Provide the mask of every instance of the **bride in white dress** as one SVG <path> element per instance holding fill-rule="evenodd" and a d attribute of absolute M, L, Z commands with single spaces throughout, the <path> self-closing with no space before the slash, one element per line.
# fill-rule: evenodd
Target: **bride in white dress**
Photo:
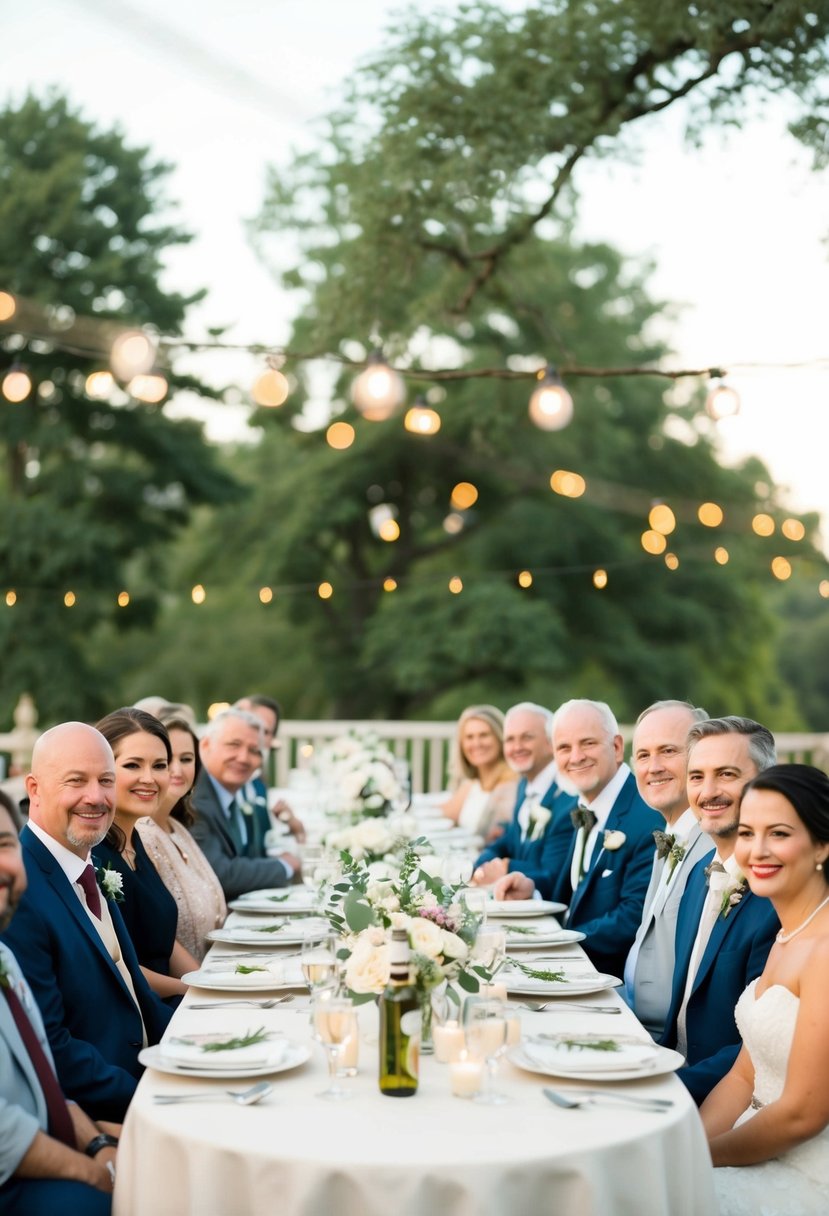
<path fill-rule="evenodd" d="M 743 993 L 734 1012 L 744 1045 L 733 1068 L 712 1092 L 701 1109 L 714 1166 L 721 1216 L 800 1216 L 829 1213 L 829 863 L 829 777 L 807 765 L 779 765 L 766 770 L 750 783 L 742 800 L 736 858 L 754 894 L 770 898 L 782 924 L 763 973 Z"/>

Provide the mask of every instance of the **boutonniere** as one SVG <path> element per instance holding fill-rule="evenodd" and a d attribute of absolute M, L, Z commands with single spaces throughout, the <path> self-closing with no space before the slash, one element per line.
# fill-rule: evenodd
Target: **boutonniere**
<path fill-rule="evenodd" d="M 551 813 L 549 809 L 540 805 L 535 805 L 530 812 L 528 827 L 528 837 L 530 841 L 534 841 L 540 838 L 547 826 L 551 818 Z"/>
<path fill-rule="evenodd" d="M 246 800 L 242 799 L 237 796 L 237 805 L 242 812 L 249 817 L 253 815 L 253 806 Z"/>
<path fill-rule="evenodd" d="M 107 862 L 105 866 L 95 868 L 96 880 L 106 899 L 119 904 L 124 901 L 123 888 L 123 876 Z"/>
<path fill-rule="evenodd" d="M 747 883 L 746 877 L 740 874 L 735 885 L 729 887 L 724 891 L 720 907 L 720 916 L 725 920 L 732 908 L 736 906 L 742 899 L 746 891 Z"/>
<path fill-rule="evenodd" d="M 6 961 L 4 957 L 0 954 L 0 987 L 9 989 L 10 985 Z"/>
<path fill-rule="evenodd" d="M 687 849 L 687 845 L 681 842 L 677 841 L 672 846 L 668 855 L 668 873 L 666 881 L 666 885 L 670 882 L 676 868 L 685 856 Z"/>
<path fill-rule="evenodd" d="M 618 850 L 626 843 L 626 835 L 622 831 L 616 830 L 605 830 L 603 838 L 603 850 L 612 852 Z"/>

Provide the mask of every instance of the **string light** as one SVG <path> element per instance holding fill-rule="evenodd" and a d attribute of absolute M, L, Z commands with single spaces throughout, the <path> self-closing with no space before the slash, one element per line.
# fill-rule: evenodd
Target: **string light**
<path fill-rule="evenodd" d="M 127 386 L 127 392 L 135 399 L 148 404 L 157 404 L 163 400 L 168 391 L 168 380 L 158 372 L 154 373 L 141 373 L 132 377 Z"/>
<path fill-rule="evenodd" d="M 17 593 L 13 590 L 7 590 L 5 597 L 5 602 L 7 606 L 12 607 L 17 603 Z"/>
<path fill-rule="evenodd" d="M 397 581 L 391 577 L 386 577 L 383 582 L 383 591 L 389 593 L 394 591 L 397 589 L 398 585 Z"/>
<path fill-rule="evenodd" d="M 774 576 L 779 580 L 784 581 L 790 578 L 792 573 L 792 566 L 789 560 L 781 556 L 776 556 L 771 563 L 771 570 Z"/>
<path fill-rule="evenodd" d="M 63 598 L 64 605 L 68 608 L 70 608 L 74 606 L 76 602 L 76 595 L 72 590 L 66 592 Z"/>
<path fill-rule="evenodd" d="M 269 586 L 263 586 L 259 591 L 259 599 L 262 604 L 270 604 L 274 598 L 273 591 Z"/>
<path fill-rule="evenodd" d="M 724 518 L 724 514 L 721 508 L 716 504 L 712 502 L 704 502 L 698 509 L 697 515 L 700 523 L 707 527 L 713 528 L 721 525 Z"/>
<path fill-rule="evenodd" d="M 526 589 L 532 586 L 533 582 L 533 577 L 531 572 L 527 570 L 523 570 L 518 574 L 517 579 L 519 586 Z"/>
<path fill-rule="evenodd" d="M 326 435 L 326 440 L 330 447 L 336 450 L 345 450 L 353 444 L 356 433 L 352 425 L 342 421 L 336 421 L 327 428 Z"/>
<path fill-rule="evenodd" d="M 279 407 L 286 401 L 290 390 L 289 382 L 283 373 L 276 367 L 271 367 L 256 380 L 251 391 L 252 398 L 256 405 L 269 408 Z"/>
<path fill-rule="evenodd" d="M 453 594 L 460 594 L 463 590 L 463 583 L 461 578 L 457 576 L 453 576 L 448 583 L 448 589 Z"/>
<path fill-rule="evenodd" d="M 818 590 L 821 597 L 824 598 L 829 598 L 829 580 L 823 579 L 819 584 Z"/>
<path fill-rule="evenodd" d="M 192 602 L 196 605 L 200 605 L 204 603 L 206 599 L 206 591 L 203 585 L 197 584 L 192 587 L 191 596 Z"/>
<path fill-rule="evenodd" d="M 474 484 L 467 482 L 459 482 L 454 487 L 451 493 L 450 500 L 451 506 L 459 510 L 466 510 L 470 508 L 477 502 L 479 495 L 478 489 Z"/>
<path fill-rule="evenodd" d="M 668 505 L 664 504 L 656 504 L 651 510 L 648 518 L 649 524 L 651 529 L 666 536 L 673 532 L 676 526 L 676 519 L 674 513 Z"/>
<path fill-rule="evenodd" d="M 658 555 L 664 552 L 667 546 L 667 542 L 665 538 L 661 533 L 651 529 L 643 532 L 640 539 L 642 547 L 645 551 L 653 555 Z"/>
<path fill-rule="evenodd" d="M 786 538 L 793 541 L 800 541 L 804 539 L 806 531 L 805 527 L 801 521 L 793 518 L 789 518 L 784 520 L 781 526 L 781 531 Z"/>
<path fill-rule="evenodd" d="M 664 557 L 665 564 L 672 572 L 679 568 L 680 562 L 678 556 L 672 552 L 667 552 Z"/>
<path fill-rule="evenodd" d="M 404 427 L 412 433 L 423 435 L 431 435 L 437 433 L 441 425 L 440 415 L 430 407 L 423 396 L 419 396 L 412 407 L 406 413 L 404 419 Z"/>
<path fill-rule="evenodd" d="M 129 382 L 136 376 L 152 372 L 156 359 L 157 341 L 143 330 L 134 329 L 122 331 L 113 341 L 110 352 L 110 365 L 116 377 L 123 382 Z"/>
<path fill-rule="evenodd" d="M 460 533 L 464 527 L 464 518 L 459 512 L 450 512 L 445 518 L 443 522 L 443 529 L 450 535 L 455 535 Z"/>
<path fill-rule="evenodd" d="M 317 593 L 320 599 L 326 600 L 331 598 L 333 595 L 333 585 L 329 582 L 325 581 L 318 584 Z"/>
<path fill-rule="evenodd" d="M 564 470 L 556 470 L 551 476 L 550 481 L 551 489 L 559 495 L 572 498 L 579 498 L 586 492 L 587 486 L 586 480 L 580 474 Z"/>
<path fill-rule="evenodd" d="M 354 380 L 351 389 L 352 400 L 355 407 L 367 421 L 383 421 L 391 417 L 399 408 L 405 399 L 405 384 L 400 374 L 384 362 L 381 352 L 375 350 L 369 357 L 366 368 Z"/>
<path fill-rule="evenodd" d="M 18 365 L 14 365 L 6 374 L 2 381 L 2 393 L 9 402 L 17 404 L 22 402 L 28 398 L 32 390 L 32 381 L 26 370 Z"/>
<path fill-rule="evenodd" d="M 212 703 L 208 706 L 207 713 L 208 720 L 212 720 L 214 718 L 220 713 L 230 708 L 230 703 L 226 701 L 222 702 L 221 701 Z"/>
<path fill-rule="evenodd" d="M 752 528 L 755 533 L 760 536 L 765 537 L 771 536 L 775 530 L 775 523 L 772 517 L 764 513 L 757 513 L 752 520 Z"/>
<path fill-rule="evenodd" d="M 86 376 L 85 391 L 87 396 L 95 400 L 106 400 L 115 389 L 115 379 L 110 371 L 98 370 Z"/>
<path fill-rule="evenodd" d="M 715 549 L 714 558 L 717 563 L 721 565 L 727 565 L 730 556 L 728 550 L 724 547 L 720 546 Z"/>
<path fill-rule="evenodd" d="M 17 308 L 15 298 L 9 293 L 4 291 L 0 291 L 0 323 L 5 323 L 13 318 Z"/>
<path fill-rule="evenodd" d="M 127 607 L 130 602 L 130 595 L 126 590 L 122 590 L 118 595 L 117 600 L 118 606 L 122 608 Z"/>
<path fill-rule="evenodd" d="M 592 581 L 595 588 L 601 590 L 605 589 L 608 584 L 608 572 L 604 569 L 600 568 L 595 570 L 592 577 Z"/>
<path fill-rule="evenodd" d="M 711 382 L 705 404 L 705 411 L 713 420 L 717 421 L 736 416 L 740 410 L 740 398 L 736 391 L 726 383 L 724 378 Z"/>
<path fill-rule="evenodd" d="M 386 520 L 381 523 L 378 529 L 378 537 L 385 542 L 392 543 L 398 540 L 400 536 L 400 529 L 399 525 L 395 519 L 391 518 Z"/>
<path fill-rule="evenodd" d="M 529 417 L 535 425 L 544 431 L 557 431 L 566 427 L 573 417 L 573 401 L 556 370 L 552 364 L 548 364 L 544 371 L 537 373 L 540 383 L 530 397 L 529 406 Z"/>

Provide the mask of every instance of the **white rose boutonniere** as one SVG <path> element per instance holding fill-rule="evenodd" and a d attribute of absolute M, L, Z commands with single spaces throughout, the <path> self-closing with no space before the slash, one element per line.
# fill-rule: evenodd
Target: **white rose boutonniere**
<path fill-rule="evenodd" d="M 124 901 L 123 890 L 123 876 L 108 863 L 103 867 L 96 867 L 96 877 L 98 884 L 106 899 L 119 904 Z"/>
<path fill-rule="evenodd" d="M 533 841 L 538 840 L 543 834 L 551 818 L 551 813 L 549 809 L 538 804 L 531 808 L 528 824 L 528 840 Z"/>
<path fill-rule="evenodd" d="M 614 852 L 620 849 L 626 842 L 626 835 L 622 831 L 616 830 L 605 830 L 604 834 L 602 847 L 606 851 Z"/>
<path fill-rule="evenodd" d="M 747 888 L 747 880 L 744 874 L 739 871 L 735 877 L 735 883 L 727 887 L 723 893 L 720 909 L 720 915 L 724 920 L 733 908 L 742 900 Z"/>
<path fill-rule="evenodd" d="M 254 808 L 250 802 L 242 798 L 237 795 L 236 800 L 237 805 L 244 815 L 249 817 L 253 815 Z"/>

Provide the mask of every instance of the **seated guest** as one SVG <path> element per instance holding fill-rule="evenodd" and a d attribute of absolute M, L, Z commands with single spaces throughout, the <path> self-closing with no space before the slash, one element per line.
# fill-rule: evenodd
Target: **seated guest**
<path fill-rule="evenodd" d="M 744 1042 L 734 1065 L 700 1109 L 715 1167 L 739 1167 L 716 1169 L 715 1182 L 721 1216 L 766 1212 L 823 1214 L 829 1210 L 829 1037 L 826 1032 L 826 1012 L 829 1000 L 829 780 L 823 771 L 795 763 L 768 768 L 748 784 L 743 795 L 735 854 L 754 896 L 771 902 L 781 925 L 760 977 L 752 981 L 736 1005 L 736 1020 Z"/>
<path fill-rule="evenodd" d="M 103 839 L 114 817 L 115 763 L 110 746 L 99 732 L 82 723 L 72 722 L 53 727 L 36 741 L 26 786 L 30 801 L 29 821 L 20 836 L 28 884 L 4 941 L 14 951 L 41 1012 L 61 1088 L 68 1099 L 77 1101 L 95 1119 L 122 1120 L 142 1071 L 137 1056 L 144 1045 L 158 1041 L 172 1013 L 151 991 L 142 973 L 133 946 L 115 902 L 116 885 L 101 872 L 97 880 L 89 850 Z"/>
<path fill-rule="evenodd" d="M 116 766 L 115 817 L 104 841 L 93 849 L 96 865 L 115 870 L 122 878 L 121 912 L 134 945 L 143 972 L 152 990 L 164 999 L 179 998 L 187 991 L 179 976 L 198 969 L 198 962 L 177 940 L 178 907 L 147 855 L 135 826 L 140 818 L 156 812 L 169 787 L 169 762 L 172 754 L 166 730 L 154 715 L 132 707 L 126 707 L 109 714 L 96 727 L 112 746 Z"/>
<path fill-rule="evenodd" d="M 568 852 L 563 866 L 551 877 L 550 898 L 569 904 L 567 926 L 586 933 L 584 949 L 599 971 L 621 976 L 639 924 L 652 869 L 654 831 L 664 821 L 640 798 L 633 775 L 623 760 L 623 742 L 614 715 L 605 703 L 582 700 L 568 701 L 557 710 L 553 722 L 553 747 L 559 774 L 579 790 L 579 806 L 571 812 Z M 535 885 L 522 875 L 509 874 L 494 889 L 497 898 L 527 898 Z"/>
<path fill-rule="evenodd" d="M 270 811 L 268 805 L 268 791 L 264 775 L 266 771 L 265 761 L 271 750 L 277 747 L 276 736 L 281 716 L 281 707 L 277 701 L 263 694 L 251 694 L 237 701 L 234 707 L 249 712 L 259 719 L 262 728 L 263 748 L 263 766 L 246 784 L 241 793 L 240 799 L 252 805 L 264 833 L 271 829 L 271 813 L 299 843 L 304 843 L 306 836 L 304 826 L 284 799 L 279 799 Z"/>
<path fill-rule="evenodd" d="M 520 775 L 512 818 L 503 834 L 486 848 L 476 860 L 472 881 L 476 885 L 490 885 L 509 872 L 519 871 L 534 881 L 545 896 L 554 875 L 564 863 L 570 841 L 569 813 L 577 800 L 559 787 L 550 733 L 553 716 L 547 708 L 530 703 L 521 703 L 506 711 L 504 727 L 504 755 L 511 769 Z"/>
<path fill-rule="evenodd" d="M 222 925 L 227 914 L 227 907 L 220 883 L 198 844 L 187 829 L 195 818 L 188 799 L 199 768 L 198 739 L 186 721 L 177 717 L 163 717 L 162 722 L 167 731 L 172 752 L 169 789 L 152 818 L 140 818 L 134 827 L 148 855 L 178 907 L 177 941 L 200 962 L 207 951 L 206 933 Z"/>
<path fill-rule="evenodd" d="M 676 959 L 671 1003 L 661 1044 L 677 1048 L 688 1062 L 677 1074 L 699 1104 L 732 1066 L 739 1052 L 740 1040 L 733 1013 L 743 989 L 762 972 L 780 922 L 771 903 L 751 893 L 734 854 L 743 788 L 747 782 L 775 763 L 775 746 L 772 734 L 759 723 L 740 717 L 726 717 L 697 723 L 688 734 L 688 792 L 691 806 L 704 832 L 715 841 L 716 855 L 712 863 L 699 862 L 689 876 L 678 914 L 675 944 Z"/>
<path fill-rule="evenodd" d="M 200 743 L 200 754 L 203 766 L 195 784 L 191 801 L 197 816 L 191 830 L 221 882 L 226 899 L 231 900 L 252 889 L 285 886 L 300 869 L 300 860 L 287 852 L 276 858 L 266 856 L 264 835 L 261 824 L 247 804 L 240 806 L 237 796 L 261 765 L 262 731 L 259 719 L 243 710 L 231 708 L 218 714 L 208 723 Z"/>
<path fill-rule="evenodd" d="M 696 862 L 712 853 L 714 844 L 702 831 L 688 803 L 686 775 L 688 729 L 707 717 L 705 712 L 681 701 L 659 701 L 641 713 L 633 734 L 632 763 L 638 790 L 645 802 L 665 818 L 665 830 L 654 832 L 657 845 L 641 923 L 625 965 L 625 997 L 642 1024 L 656 1040 L 663 1034 L 670 1003 L 675 961 L 676 919 L 688 876 Z"/>
<path fill-rule="evenodd" d="M 450 768 L 456 787 L 451 797 L 441 808 L 443 814 L 465 829 L 490 841 L 501 836 L 513 813 L 517 791 L 517 778 L 505 759 L 503 749 L 504 715 L 492 705 L 478 705 L 466 708 L 460 716 L 454 741 Z"/>

